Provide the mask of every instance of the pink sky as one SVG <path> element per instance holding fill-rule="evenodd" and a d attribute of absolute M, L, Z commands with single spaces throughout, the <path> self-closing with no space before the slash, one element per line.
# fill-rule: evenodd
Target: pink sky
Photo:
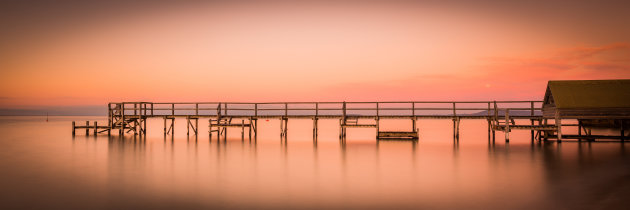
<path fill-rule="evenodd" d="M 498 4 L 490 0 L 477 4 L 462 2 L 432 3 L 360 3 L 353 1 L 338 3 L 265 2 L 259 3 L 217 4 L 162 3 L 131 5 L 116 2 L 106 7 L 95 3 L 73 7 L 36 8 L 31 5 L 17 5 L 17 12 L 5 14 L 2 23 L 10 27 L 0 41 L 5 46 L 0 51 L 0 108 L 45 106 L 101 105 L 113 101 L 298 101 L 447 100 L 541 100 L 547 80 L 570 79 L 603 79 L 630 78 L 630 27 L 626 20 L 630 19 L 627 5 L 601 4 L 579 2 L 566 6 L 561 2 Z"/>

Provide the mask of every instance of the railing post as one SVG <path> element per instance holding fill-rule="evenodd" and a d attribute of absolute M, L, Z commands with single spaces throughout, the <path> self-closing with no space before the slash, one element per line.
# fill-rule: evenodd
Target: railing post
<path fill-rule="evenodd" d="M 412 116 L 416 117 L 415 116 L 415 102 L 411 102 L 412 106 Z"/>
<path fill-rule="evenodd" d="M 125 115 L 125 103 L 121 103 L 121 116 L 122 122 L 124 125 Z"/>
<path fill-rule="evenodd" d="M 112 126 L 112 119 L 113 115 L 111 107 L 111 103 L 108 103 L 108 125 L 110 128 L 111 130 Z"/>
<path fill-rule="evenodd" d="M 494 101 L 494 115 L 495 121 L 498 121 L 498 109 L 496 101 Z"/>
<path fill-rule="evenodd" d="M 487 111 L 487 117 L 490 117 L 491 116 L 490 112 L 491 108 L 491 102 L 488 102 L 487 105 L 488 105 L 487 108 L 488 106 Z"/>
<path fill-rule="evenodd" d="M 288 115 L 288 103 L 283 104 L 285 105 L 285 119 Z"/>
<path fill-rule="evenodd" d="M 343 122 L 345 125 L 346 115 L 346 102 L 344 101 L 342 105 L 342 114 Z"/>
<path fill-rule="evenodd" d="M 197 102 L 195 105 L 195 115 L 199 115 L 198 110 L 199 112 L 199 105 Z"/>
<path fill-rule="evenodd" d="M 315 106 L 316 111 L 315 116 L 318 117 L 318 101 L 317 103 L 316 101 Z"/>
<path fill-rule="evenodd" d="M 217 106 L 217 119 L 218 121 L 221 117 L 221 111 L 222 113 L 221 108 L 221 103 L 218 103 Z"/>
<path fill-rule="evenodd" d="M 379 102 L 376 102 L 376 115 L 378 119 L 379 116 Z"/>
<path fill-rule="evenodd" d="M 175 104 L 173 104 L 175 103 L 171 104 L 172 111 L 171 109 L 172 112 L 172 116 L 174 117 L 175 113 Z"/>
<path fill-rule="evenodd" d="M 255 117 L 259 116 L 257 115 L 258 113 L 258 104 L 257 103 L 253 104 L 255 105 Z"/>
<path fill-rule="evenodd" d="M 453 116 L 456 117 L 457 116 L 456 111 L 456 103 L 455 102 L 451 103 L 453 104 Z"/>

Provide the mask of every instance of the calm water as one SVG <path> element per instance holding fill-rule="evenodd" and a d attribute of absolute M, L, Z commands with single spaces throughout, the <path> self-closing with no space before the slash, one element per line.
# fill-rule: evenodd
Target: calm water
<path fill-rule="evenodd" d="M 346 143 L 341 145 L 338 139 L 338 120 L 320 120 L 320 137 L 315 145 L 311 136 L 312 122 L 308 120 L 289 120 L 288 143 L 281 143 L 279 136 L 279 120 L 259 120 L 259 137 L 257 142 L 241 141 L 239 129 L 230 130 L 228 142 L 208 142 L 207 121 L 200 121 L 200 137 L 187 139 L 185 120 L 177 120 L 175 137 L 162 137 L 162 120 L 148 121 L 148 138 L 93 136 L 85 136 L 80 130 L 75 138 L 71 136 L 71 121 L 99 120 L 106 123 L 106 117 L 51 117 L 48 123 L 44 117 L 0 117 L 0 166 L 0 208 L 89 209 L 140 208 L 161 209 L 184 208 L 351 208 L 504 209 L 615 209 L 629 206 L 627 195 L 630 191 L 630 147 L 621 143 L 531 143 L 528 131 L 514 132 L 510 144 L 505 144 L 500 131 L 494 145 L 488 143 L 486 121 L 463 120 L 460 142 L 456 145 L 452 138 L 452 122 L 448 120 L 419 120 L 421 139 L 416 143 L 401 141 L 374 141 L 374 129 L 360 128 L 350 129 Z M 406 129 L 410 123 L 398 121 L 381 121 L 382 129 Z"/>

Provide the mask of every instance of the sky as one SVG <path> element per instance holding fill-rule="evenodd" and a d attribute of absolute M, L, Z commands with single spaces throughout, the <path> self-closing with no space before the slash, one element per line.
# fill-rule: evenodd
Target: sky
<path fill-rule="evenodd" d="M 459 1 L 151 1 L 8 1 L 0 2 L 0 85 L 0 113 L 8 113 L 12 110 L 104 106 L 109 102 L 124 101 L 182 102 L 241 101 L 251 102 L 286 101 L 497 100 L 542 100 L 547 80 L 602 79 L 630 79 L 630 8 L 628 1 Z"/>

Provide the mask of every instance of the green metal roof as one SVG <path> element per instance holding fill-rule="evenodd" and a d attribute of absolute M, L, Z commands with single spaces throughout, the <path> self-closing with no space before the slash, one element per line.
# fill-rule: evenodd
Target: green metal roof
<path fill-rule="evenodd" d="M 548 81 L 547 92 L 545 98 L 545 105 L 549 98 L 549 93 L 552 96 L 557 108 L 630 108 L 630 79 L 625 79 L 623 80 L 575 80 L 553 81 Z"/>

